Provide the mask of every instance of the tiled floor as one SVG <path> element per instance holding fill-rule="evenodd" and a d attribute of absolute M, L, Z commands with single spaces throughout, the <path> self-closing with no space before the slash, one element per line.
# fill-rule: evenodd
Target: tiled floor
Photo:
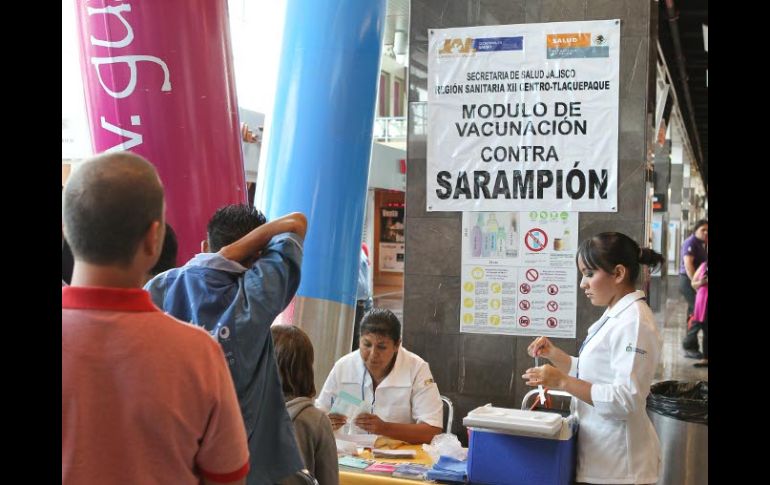
<path fill-rule="evenodd" d="M 660 363 L 654 381 L 670 380 L 689 381 L 708 380 L 708 368 L 697 368 L 692 365 L 698 360 L 685 358 L 681 343 L 685 333 L 685 323 L 686 303 L 681 296 L 674 298 L 670 296 L 661 312 L 655 314 L 660 329 L 664 338 L 663 350 Z"/>

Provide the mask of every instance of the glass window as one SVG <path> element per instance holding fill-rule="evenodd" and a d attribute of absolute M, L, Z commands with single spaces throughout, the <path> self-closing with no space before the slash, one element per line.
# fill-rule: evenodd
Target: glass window
<path fill-rule="evenodd" d="M 386 117 L 390 116 L 389 109 L 389 93 L 390 75 L 385 72 L 381 72 L 380 77 L 378 95 L 379 95 L 378 106 L 378 117 Z"/>
<path fill-rule="evenodd" d="M 404 85 L 403 80 L 395 77 L 393 84 L 393 108 L 392 115 L 395 117 L 403 117 L 403 93 Z"/>

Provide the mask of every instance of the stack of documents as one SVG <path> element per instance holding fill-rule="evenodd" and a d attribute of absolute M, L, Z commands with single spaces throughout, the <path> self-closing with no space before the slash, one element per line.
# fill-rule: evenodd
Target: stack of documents
<path fill-rule="evenodd" d="M 372 451 L 374 458 L 415 458 L 417 452 L 413 449 L 397 449 L 393 450 L 385 449 L 373 449 Z"/>
<path fill-rule="evenodd" d="M 396 465 L 394 464 L 378 462 L 375 462 L 364 470 L 367 473 L 381 474 L 390 476 L 394 471 L 396 469 Z"/>
<path fill-rule="evenodd" d="M 339 466 L 345 468 L 353 470 L 363 470 L 367 468 L 375 462 L 372 460 L 367 460 L 354 457 L 350 456 L 342 456 L 338 458 L 338 462 Z"/>
<path fill-rule="evenodd" d="M 398 465 L 392 474 L 393 477 L 420 480 L 424 480 L 426 473 L 430 470 L 430 466 L 421 464 L 404 463 Z"/>

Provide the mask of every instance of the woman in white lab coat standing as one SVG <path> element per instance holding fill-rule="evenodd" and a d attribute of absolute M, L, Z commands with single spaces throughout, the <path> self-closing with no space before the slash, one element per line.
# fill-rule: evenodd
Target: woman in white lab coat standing
<path fill-rule="evenodd" d="M 662 343 L 653 314 L 646 302 L 644 292 L 635 289 L 641 264 L 656 266 L 663 261 L 663 257 L 650 249 L 642 248 L 626 235 L 615 232 L 604 232 L 584 241 L 578 249 L 577 264 L 582 276 L 580 286 L 593 305 L 607 307 L 602 317 L 590 327 L 577 357 L 571 357 L 545 337 L 536 338 L 528 348 L 529 355 L 546 357 L 552 364 L 527 369 L 523 377 L 531 387 L 541 385 L 554 389 L 565 390 L 574 396 L 573 402 L 580 424 L 577 441 L 577 458 L 576 481 L 580 483 L 651 484 L 658 480 L 660 465 L 660 444 L 655 430 L 646 413 L 646 401 L 659 359 Z"/>
<path fill-rule="evenodd" d="M 330 373 L 316 402 L 316 407 L 328 413 L 342 390 L 370 405 L 373 412 L 359 414 L 354 421 L 355 425 L 365 432 L 381 435 L 411 443 L 430 443 L 433 437 L 441 432 L 443 416 L 442 401 L 427 362 L 401 345 L 401 324 L 396 316 L 387 309 L 373 308 L 361 318 L 359 348 L 337 360 Z M 329 416 L 333 429 L 337 430 L 346 423 L 346 417 L 332 412 Z"/>

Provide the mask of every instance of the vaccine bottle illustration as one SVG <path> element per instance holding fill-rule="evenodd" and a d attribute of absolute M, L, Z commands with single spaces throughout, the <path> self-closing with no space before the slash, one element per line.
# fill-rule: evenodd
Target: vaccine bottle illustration
<path fill-rule="evenodd" d="M 504 225 L 500 225 L 497 232 L 497 239 L 496 243 L 497 253 L 497 257 L 501 258 L 505 257 L 506 247 L 506 233 Z"/>
<path fill-rule="evenodd" d="M 483 218 L 483 214 L 479 213 L 477 220 L 475 224 L 472 229 L 471 237 L 472 249 L 472 257 L 481 257 L 482 255 L 483 240 L 482 235 Z"/>
<path fill-rule="evenodd" d="M 485 238 L 488 242 L 488 247 L 487 245 L 488 252 L 487 256 L 492 257 L 497 256 L 497 234 L 499 227 L 496 217 L 495 212 L 490 212 L 487 221 L 485 234 Z"/>
<path fill-rule="evenodd" d="M 505 256 L 509 258 L 514 258 L 518 256 L 518 249 L 519 241 L 517 225 L 517 214 L 513 213 L 511 217 L 511 224 L 508 232 L 506 236 Z"/>

